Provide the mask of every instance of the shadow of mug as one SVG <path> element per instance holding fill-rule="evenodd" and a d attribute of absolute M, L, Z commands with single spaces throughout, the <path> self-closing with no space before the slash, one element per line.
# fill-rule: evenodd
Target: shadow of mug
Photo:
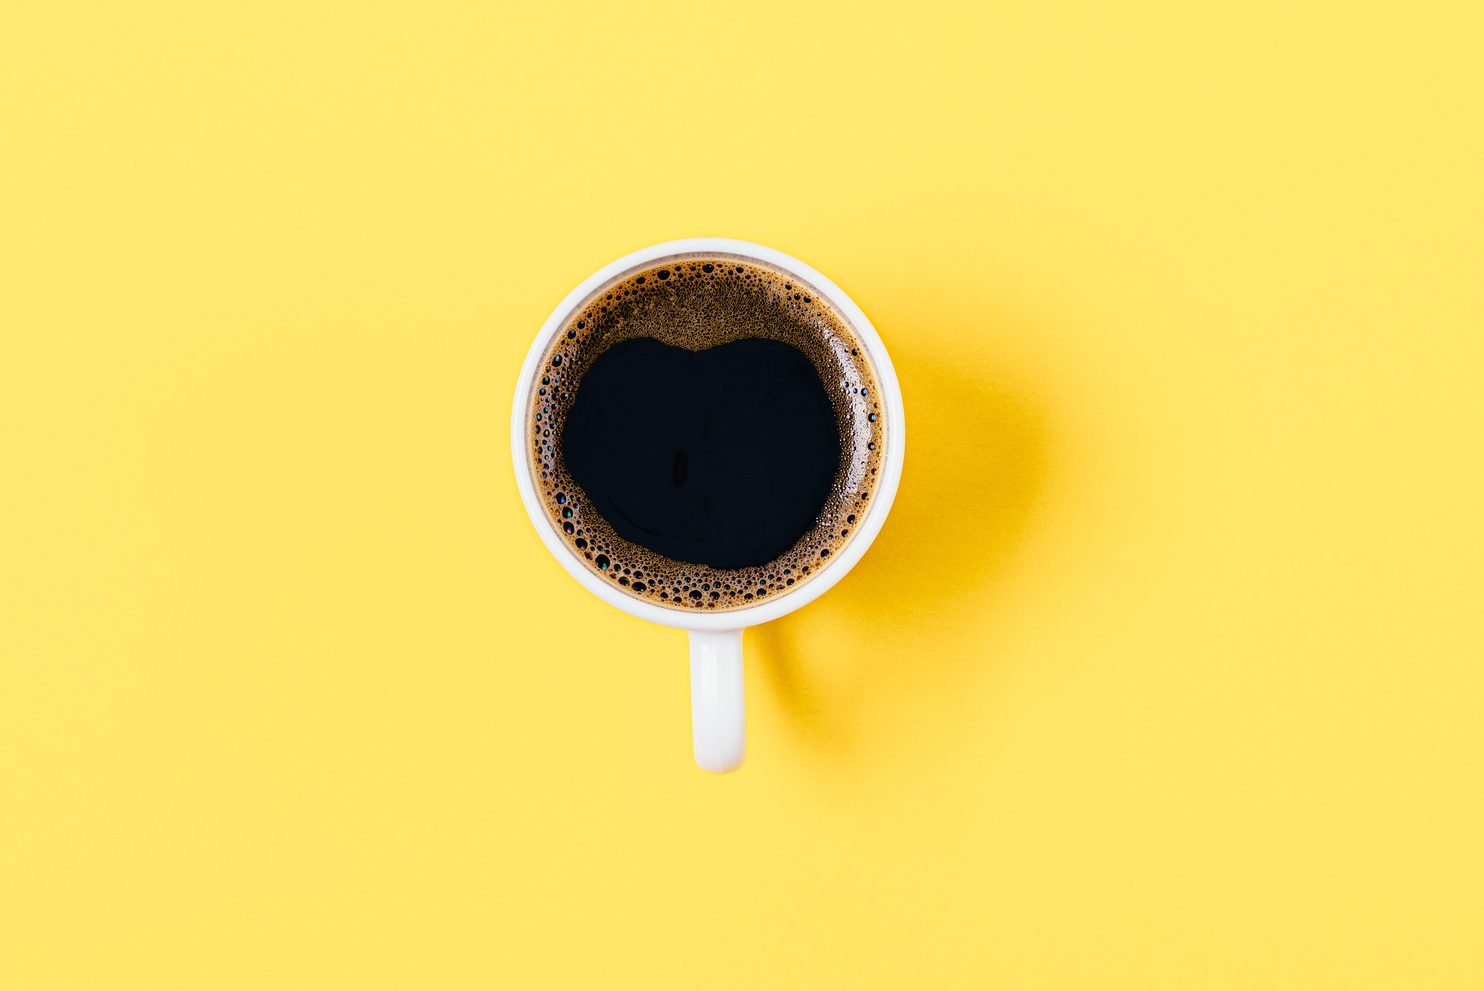
<path fill-rule="evenodd" d="M 865 557 L 839 585 L 810 609 L 748 631 L 752 650 L 788 721 L 809 748 L 832 760 L 848 759 L 863 728 L 866 709 L 935 684 L 959 685 L 983 655 L 925 650 L 925 639 L 942 637 L 955 624 L 981 622 L 989 603 L 986 593 L 1009 576 L 1030 527 L 1047 471 L 1046 415 L 1032 401 L 986 369 L 944 360 L 941 353 L 916 353 L 908 348 L 893 354 L 910 422 L 910 438 L 903 478 L 886 525 Z M 802 650 L 800 633 L 812 617 L 847 625 L 852 650 L 825 652 Z"/>

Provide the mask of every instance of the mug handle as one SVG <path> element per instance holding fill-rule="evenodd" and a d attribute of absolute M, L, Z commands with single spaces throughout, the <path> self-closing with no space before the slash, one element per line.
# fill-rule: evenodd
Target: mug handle
<path fill-rule="evenodd" d="M 716 773 L 730 772 L 741 765 L 745 751 L 744 694 L 742 660 L 742 629 L 715 631 L 689 630 L 692 729 L 694 759 L 701 768 Z"/>

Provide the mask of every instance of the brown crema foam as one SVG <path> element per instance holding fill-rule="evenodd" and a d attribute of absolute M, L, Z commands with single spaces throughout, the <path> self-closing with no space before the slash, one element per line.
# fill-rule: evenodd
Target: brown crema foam
<path fill-rule="evenodd" d="M 843 316 L 811 286 L 787 272 L 738 256 L 698 254 L 677 256 L 636 268 L 602 287 L 575 309 L 543 354 L 526 416 L 531 468 L 546 515 L 569 548 L 601 579 L 644 601 L 673 608 L 721 610 L 743 608 L 789 591 L 818 574 L 849 542 L 865 514 L 887 441 L 878 381 L 862 345 Z M 813 527 L 780 557 L 761 565 L 728 570 L 677 561 L 618 536 L 567 472 L 561 448 L 562 430 L 584 374 L 596 358 L 615 343 L 636 338 L 652 338 L 670 346 L 698 351 L 748 338 L 774 339 L 799 349 L 813 365 L 834 408 L 841 452 L 833 486 Z M 686 416 L 686 410 L 664 408 L 664 397 L 655 397 L 655 416 Z"/>

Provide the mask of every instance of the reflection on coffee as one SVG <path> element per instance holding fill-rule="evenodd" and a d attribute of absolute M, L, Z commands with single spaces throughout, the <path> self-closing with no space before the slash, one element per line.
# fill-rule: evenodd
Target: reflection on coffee
<path fill-rule="evenodd" d="M 864 351 L 845 320 L 811 287 L 785 272 L 734 256 L 692 254 L 637 269 L 605 286 L 574 311 L 543 357 L 526 422 L 533 467 L 547 515 L 591 571 L 630 594 L 672 608 L 739 609 L 791 589 L 816 574 L 845 546 L 868 503 L 887 437 L 876 379 Z"/>

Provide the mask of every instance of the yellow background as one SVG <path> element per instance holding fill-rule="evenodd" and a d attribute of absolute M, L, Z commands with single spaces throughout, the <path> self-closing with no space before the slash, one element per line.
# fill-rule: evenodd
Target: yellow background
<path fill-rule="evenodd" d="M 1477 4 L 919 4 L 171 3 L 8 5 L 0 18 L 0 982 L 5 988 L 1477 988 L 1484 984 L 1484 633 L 1480 620 L 1484 106 Z M 580 589 L 541 548 L 516 496 L 505 433 L 515 373 L 537 326 L 566 291 L 607 260 L 656 240 L 710 234 L 753 239 L 795 254 L 837 280 L 871 316 L 896 357 L 911 419 L 907 470 L 892 520 L 858 570 L 808 610 L 748 635 L 751 754 L 741 773 L 715 779 L 690 765 L 683 635 L 627 618 Z"/>

